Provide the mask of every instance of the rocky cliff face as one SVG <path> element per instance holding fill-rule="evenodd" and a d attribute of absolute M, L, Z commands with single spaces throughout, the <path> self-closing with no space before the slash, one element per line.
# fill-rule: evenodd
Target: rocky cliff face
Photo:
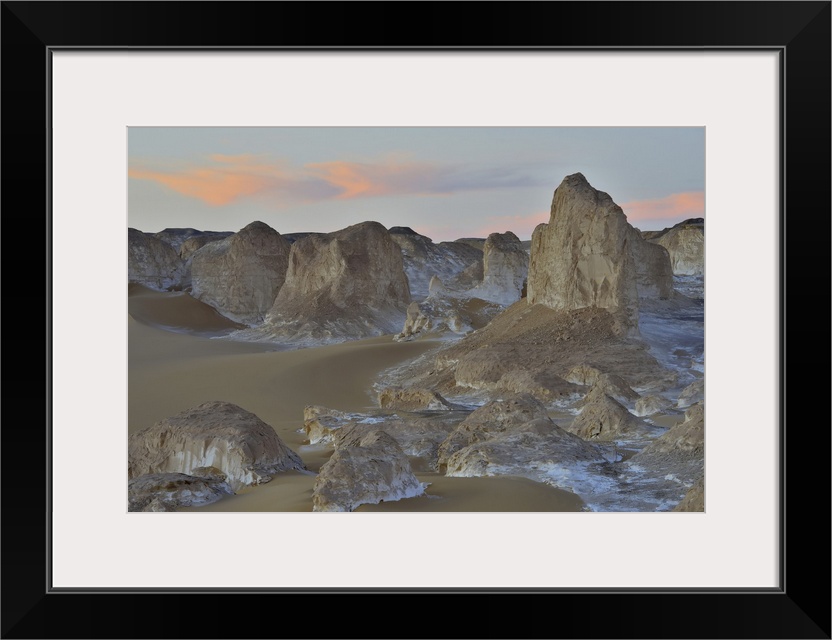
<path fill-rule="evenodd" d="M 667 249 L 670 257 L 672 270 L 675 275 L 687 275 L 704 276 L 704 218 L 695 218 L 686 220 L 668 229 L 658 232 L 647 232 L 651 237 L 645 236 L 649 240 Z"/>
<path fill-rule="evenodd" d="M 270 481 L 273 474 L 287 470 L 301 470 L 305 467 L 299 456 L 283 443 L 273 428 L 248 411 L 228 402 L 213 401 L 205 403 L 159 422 L 131 436 L 128 443 L 128 479 L 148 474 L 173 473 L 196 475 L 194 471 L 203 467 L 213 467 L 225 474 L 229 486 L 235 491 L 244 486 Z"/>
<path fill-rule="evenodd" d="M 330 234 L 306 236 L 292 244 L 286 279 L 266 319 L 272 334 L 289 339 L 319 341 L 367 337 L 397 332 L 402 325 L 410 296 L 401 250 L 384 227 L 376 222 L 364 222 Z"/>
<path fill-rule="evenodd" d="M 128 282 L 137 283 L 158 290 L 168 290 L 181 287 L 185 273 L 185 266 L 176 252 L 171 246 L 151 234 L 147 234 L 132 228 L 128 228 Z"/>
<path fill-rule="evenodd" d="M 180 244 L 178 249 L 180 258 L 188 264 L 191 257 L 195 252 L 207 244 L 230 237 L 234 234 L 230 232 L 200 232 L 200 233 L 192 235 L 187 238 Z"/>
<path fill-rule="evenodd" d="M 278 232 L 262 222 L 253 222 L 231 236 L 205 245 L 191 255 L 192 296 L 214 307 L 232 320 L 248 324 L 260 324 L 274 302 L 286 276 L 290 245 Z"/>
<path fill-rule="evenodd" d="M 642 238 L 640 233 L 628 223 L 622 210 L 609 195 L 593 188 L 582 174 L 578 173 L 566 177 L 554 192 L 549 223 L 538 225 L 533 234 L 528 282 L 528 304 L 542 304 L 556 310 L 571 310 L 589 307 L 605 308 L 615 315 L 623 331 L 637 333 L 639 296 L 658 297 L 671 295 L 672 287 L 669 259 Z"/>
<path fill-rule="evenodd" d="M 509 305 L 520 299 L 528 273 L 529 256 L 518 237 L 513 233 L 509 231 L 504 233 L 493 233 L 489 235 L 484 244 L 483 259 L 483 278 L 482 283 L 471 291 L 471 295 L 504 305 Z"/>

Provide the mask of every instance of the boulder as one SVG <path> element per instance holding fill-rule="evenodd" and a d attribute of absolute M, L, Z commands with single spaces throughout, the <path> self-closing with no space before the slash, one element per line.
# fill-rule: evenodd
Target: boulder
<path fill-rule="evenodd" d="M 601 373 L 595 380 L 588 394 L 580 401 L 575 405 L 580 408 L 591 402 L 593 398 L 599 398 L 601 394 L 608 396 L 623 404 L 631 403 L 640 398 L 639 394 L 630 388 L 626 381 L 620 376 L 607 373 Z"/>
<path fill-rule="evenodd" d="M 333 437 L 333 432 L 352 422 L 353 416 L 344 412 L 315 405 L 305 406 L 304 413 L 304 431 L 310 444 L 314 444 L 331 442 Z"/>
<path fill-rule="evenodd" d="M 271 334 L 288 340 L 318 342 L 336 341 L 344 338 L 353 339 L 396 333 L 402 325 L 410 298 L 407 278 L 404 272 L 402 252 L 386 229 L 378 222 L 364 222 L 330 234 L 306 236 L 292 244 L 285 282 L 266 318 Z"/>
<path fill-rule="evenodd" d="M 205 244 L 191 255 L 191 270 L 192 296 L 214 307 L 232 320 L 250 325 L 261 323 L 274 302 L 278 292 L 283 285 L 286 275 L 290 245 L 278 232 L 262 222 L 252 222 L 238 232 L 226 238 Z"/>
<path fill-rule="evenodd" d="M 471 291 L 471 295 L 503 305 L 509 305 L 520 299 L 522 294 L 528 273 L 529 257 L 520 240 L 514 233 L 509 231 L 504 233 L 493 233 L 489 235 L 484 244 L 483 255 L 483 278 L 481 283 Z"/>
<path fill-rule="evenodd" d="M 174 249 L 169 245 L 151 234 L 147 234 L 133 228 L 128 228 L 128 282 L 140 284 L 153 289 L 162 291 L 181 288 L 185 274 L 185 266 Z"/>
<path fill-rule="evenodd" d="M 234 493 L 223 474 L 218 477 L 201 476 L 196 469 L 192 475 L 177 473 L 158 473 L 141 475 L 128 481 L 128 511 L 174 511 L 180 507 L 199 506 L 209 504 Z"/>
<path fill-rule="evenodd" d="M 627 222 L 625 214 L 609 195 L 593 188 L 582 174 L 578 173 L 566 177 L 554 192 L 549 223 L 539 224 L 533 233 L 528 281 L 528 303 L 545 305 L 556 310 L 572 310 L 587 307 L 607 309 L 616 316 L 621 333 L 637 334 L 639 296 L 672 295 L 672 279 L 668 256 L 643 239 L 640 233 Z"/>
<path fill-rule="evenodd" d="M 380 429 L 364 429 L 352 427 L 341 430 L 335 438 L 336 448 L 329 460 L 322 466 L 313 486 L 313 511 L 353 511 L 362 504 L 374 504 L 422 495 L 427 485 L 420 482 L 413 473 L 408 458 L 393 438 Z"/>
<path fill-rule="evenodd" d="M 564 376 L 567 381 L 577 384 L 587 386 L 591 386 L 595 384 L 598 379 L 602 374 L 600 370 L 588 364 L 583 363 L 571 368 L 568 373 Z"/>
<path fill-rule="evenodd" d="M 243 486 L 268 482 L 274 474 L 288 470 L 301 470 L 305 468 L 301 458 L 283 442 L 271 426 L 259 419 L 256 415 L 228 402 L 210 401 L 162 420 L 150 427 L 131 435 L 128 444 L 128 478 L 135 478 L 144 474 L 177 473 L 192 475 L 199 467 L 214 467 L 224 473 L 232 490 L 236 492 Z"/>

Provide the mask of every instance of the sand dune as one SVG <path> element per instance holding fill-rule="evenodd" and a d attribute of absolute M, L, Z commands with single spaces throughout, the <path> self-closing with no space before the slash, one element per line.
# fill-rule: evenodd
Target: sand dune
<path fill-rule="evenodd" d="M 131 282 L 128 289 L 128 313 L 136 320 L 148 325 L 165 328 L 174 331 L 180 331 L 204 335 L 220 335 L 245 327 L 220 314 L 212 307 L 192 297 L 186 292 L 159 292 Z"/>

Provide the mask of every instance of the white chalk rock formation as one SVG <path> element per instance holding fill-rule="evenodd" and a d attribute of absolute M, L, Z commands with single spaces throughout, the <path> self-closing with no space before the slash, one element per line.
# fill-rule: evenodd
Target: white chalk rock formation
<path fill-rule="evenodd" d="M 476 270 L 477 266 L 482 264 L 483 256 L 481 251 L 464 244 L 444 242 L 435 245 L 430 238 L 419 234 L 408 227 L 391 227 L 389 231 L 391 237 L 401 248 L 405 272 L 407 276 L 411 298 L 416 301 L 422 300 L 428 296 L 432 278 L 436 277 L 450 284 L 466 278 L 462 273 L 470 274 L 470 270 Z"/>
<path fill-rule="evenodd" d="M 629 404 L 634 402 L 641 397 L 639 394 L 629 387 L 626 381 L 620 376 L 613 374 L 605 373 L 601 373 L 594 381 L 586 397 L 576 404 L 577 407 L 584 406 L 590 402 L 592 398 L 598 398 L 603 394 L 607 395 L 622 404 Z"/>
<path fill-rule="evenodd" d="M 146 474 L 171 473 L 194 474 L 194 470 L 203 467 L 215 467 L 225 474 L 229 484 L 234 492 L 244 486 L 268 482 L 275 473 L 288 470 L 301 470 L 305 468 L 301 458 L 282 441 L 273 428 L 248 411 L 228 402 L 211 401 L 162 420 L 150 427 L 131 435 L 128 444 L 128 478 L 134 478 Z"/>
<path fill-rule="evenodd" d="M 361 428 L 355 426 L 342 428 L 334 437 L 336 448 L 329 460 L 321 468 L 313 487 L 313 511 L 353 511 L 362 504 L 375 504 L 385 501 L 395 501 L 424 494 L 425 486 L 414 475 L 408 458 L 394 439 L 382 430 Z"/>
<path fill-rule="evenodd" d="M 489 402 L 475 410 L 457 426 L 440 446 L 438 453 L 440 465 L 446 464 L 452 455 L 463 448 L 475 443 L 490 439 L 499 434 L 537 419 L 549 419 L 547 409 L 530 394 L 510 394 L 503 399 Z"/>
<path fill-rule="evenodd" d="M 599 369 L 588 364 L 583 363 L 572 368 L 564 377 L 568 381 L 579 385 L 588 386 L 594 385 L 602 373 Z"/>
<path fill-rule="evenodd" d="M 152 234 L 148 234 L 133 228 L 128 228 L 128 283 L 137 283 L 156 290 L 164 291 L 181 287 L 185 273 L 185 266 L 175 250 L 169 245 Z"/>
<path fill-rule="evenodd" d="M 177 473 L 158 473 L 141 475 L 128 481 L 128 511 L 174 511 L 180 507 L 208 505 L 234 493 L 224 476 L 199 476 L 199 470 L 195 470 L 193 475 Z"/>
<path fill-rule="evenodd" d="M 509 305 L 519 300 L 524 289 L 529 267 L 529 256 L 518 237 L 513 233 L 508 231 L 504 233 L 493 233 L 489 235 L 484 244 L 483 257 L 483 279 L 481 284 L 476 287 L 470 292 L 472 296 L 498 303 L 504 305 Z"/>
<path fill-rule="evenodd" d="M 501 475 L 520 476 L 549 483 L 572 490 L 570 479 L 574 472 L 590 463 L 603 463 L 604 459 L 600 450 L 556 425 L 549 418 L 537 418 L 498 434 L 486 440 L 472 444 L 458 450 L 447 460 L 446 475 L 458 477 L 475 477 Z"/>
<path fill-rule="evenodd" d="M 232 320 L 250 325 L 261 323 L 274 302 L 286 276 L 289 254 L 291 245 L 276 231 L 263 222 L 252 222 L 238 232 L 226 238 L 206 244 L 190 256 L 191 268 L 192 296 L 214 307 Z"/>
<path fill-rule="evenodd" d="M 212 232 L 208 231 L 192 235 L 185 239 L 180 245 L 178 250 L 180 258 L 189 265 L 189 260 L 195 252 L 207 244 L 228 238 L 234 234 L 230 232 Z"/>
<path fill-rule="evenodd" d="M 601 387 L 594 387 L 586 397 L 581 411 L 567 430 L 586 440 L 596 439 L 602 441 L 637 435 L 645 432 L 647 425 L 632 414 L 619 402 L 605 393 Z"/>
<path fill-rule="evenodd" d="M 704 455 L 704 404 L 700 402 L 686 409 L 684 420 L 670 429 L 643 449 L 637 457 L 644 457 L 654 454 L 681 453 L 691 455 Z"/>
<path fill-rule="evenodd" d="M 304 431 L 310 444 L 332 442 L 333 432 L 352 422 L 353 416 L 344 412 L 317 405 L 309 405 L 304 408 Z"/>
<path fill-rule="evenodd" d="M 410 340 L 420 335 L 450 332 L 461 335 L 484 326 L 503 309 L 501 305 L 478 298 L 472 298 L 448 289 L 438 277 L 434 276 L 430 282 L 428 297 L 420 302 L 413 301 L 408 307 L 404 326 L 401 332 L 393 338 L 398 341 Z"/>
<path fill-rule="evenodd" d="M 334 341 L 345 338 L 359 338 L 397 333 L 403 324 L 410 295 L 401 250 L 384 226 L 376 222 L 365 222 L 328 234 L 306 236 L 292 244 L 286 280 L 265 320 L 272 333 L 290 340 L 316 342 Z"/>
<path fill-rule="evenodd" d="M 622 210 L 609 195 L 593 188 L 581 173 L 566 176 L 554 192 L 549 223 L 538 225 L 533 234 L 528 281 L 528 304 L 542 304 L 556 310 L 569 310 L 591 307 L 605 308 L 617 316 L 622 332 L 637 333 L 639 297 L 668 297 L 672 295 L 672 276 L 668 255 L 643 239 L 640 233 L 628 223 Z"/>
<path fill-rule="evenodd" d="M 699 378 L 682 390 L 676 404 L 677 408 L 684 409 L 704 400 L 704 378 Z"/>
<path fill-rule="evenodd" d="M 381 408 L 393 411 L 399 410 L 406 411 L 433 410 L 448 410 L 452 408 L 451 404 L 437 392 L 433 390 L 422 388 L 387 387 L 378 391 L 378 403 Z"/>
<path fill-rule="evenodd" d="M 661 231 L 649 238 L 650 241 L 662 246 L 667 250 L 670 256 L 672 270 L 675 275 L 691 275 L 700 276 L 704 275 L 704 218 L 693 218 L 684 221 L 668 229 Z"/>
<path fill-rule="evenodd" d="M 634 415 L 641 417 L 649 416 L 668 410 L 672 405 L 671 401 L 661 396 L 653 395 L 649 395 L 638 399 L 635 404 Z"/>

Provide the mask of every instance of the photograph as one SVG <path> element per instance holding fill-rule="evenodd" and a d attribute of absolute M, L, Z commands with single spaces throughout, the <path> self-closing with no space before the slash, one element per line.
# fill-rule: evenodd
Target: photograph
<path fill-rule="evenodd" d="M 127 302 L 128 342 L 127 507 L 130 512 L 705 512 L 705 127 L 144 127 L 128 128 Z"/>

